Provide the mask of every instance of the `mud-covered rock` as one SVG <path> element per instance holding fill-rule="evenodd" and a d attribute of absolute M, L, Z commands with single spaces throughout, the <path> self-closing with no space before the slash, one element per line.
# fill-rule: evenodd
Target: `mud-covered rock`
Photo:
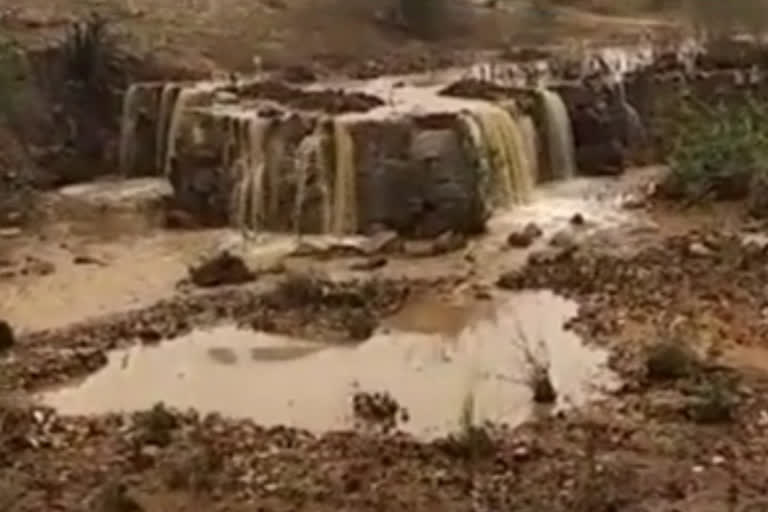
<path fill-rule="evenodd" d="M 9 323 L 3 320 L 0 320 L 0 352 L 7 350 L 14 346 L 16 339 L 12 328 Z"/>
<path fill-rule="evenodd" d="M 200 287 L 211 287 L 232 284 L 241 284 L 255 280 L 255 274 L 248 268 L 243 259 L 226 251 L 223 251 L 219 253 L 195 266 L 189 268 L 189 277 L 192 283 Z"/>
<path fill-rule="evenodd" d="M 543 234 L 541 229 L 536 223 L 529 223 L 521 229 L 510 233 L 507 238 L 507 246 L 514 248 L 526 248 L 533 244 L 533 242 Z"/>

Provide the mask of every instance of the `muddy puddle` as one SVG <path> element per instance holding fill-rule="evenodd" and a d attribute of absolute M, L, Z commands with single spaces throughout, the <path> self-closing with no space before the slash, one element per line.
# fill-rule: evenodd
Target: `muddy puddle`
<path fill-rule="evenodd" d="M 580 404 L 616 383 L 616 379 L 605 367 L 606 354 L 584 347 L 576 335 L 562 329 L 563 322 L 575 314 L 577 305 L 545 291 L 500 296 L 497 301 L 480 304 L 449 304 L 425 301 L 412 303 L 399 314 L 389 319 L 369 341 L 356 346 L 333 346 L 226 327 L 196 333 L 155 347 L 138 347 L 110 354 L 108 366 L 76 386 L 41 394 L 40 400 L 66 414 L 88 414 L 145 409 L 160 401 L 178 408 L 194 408 L 201 412 L 216 412 L 235 417 L 250 417 L 262 425 L 289 425 L 317 431 L 353 427 L 352 398 L 356 392 L 388 392 L 411 416 L 400 428 L 420 437 L 429 438 L 457 430 L 467 395 L 473 396 L 475 422 L 490 421 L 515 425 L 533 413 L 532 394 L 527 382 L 531 369 L 530 360 L 548 361 L 552 382 L 558 393 L 559 406 Z"/>

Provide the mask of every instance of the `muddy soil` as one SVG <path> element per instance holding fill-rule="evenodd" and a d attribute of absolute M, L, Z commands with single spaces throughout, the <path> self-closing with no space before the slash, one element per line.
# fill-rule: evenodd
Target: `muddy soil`
<path fill-rule="evenodd" d="M 78 208 L 57 209 L 49 228 L 13 234 L 9 261 L 18 266 L 33 256 L 53 263 L 45 272 L 7 275 L 0 284 L 15 299 L 3 309 L 15 330 L 15 342 L 0 355 L 2 380 L 0 500 L 11 510 L 124 510 L 320 510 L 343 507 L 359 510 L 498 510 L 759 510 L 766 486 L 764 462 L 768 452 L 768 367 L 763 276 L 767 253 L 763 225 L 748 221 L 738 203 L 689 212 L 647 199 L 628 210 L 617 200 L 646 186 L 642 171 L 619 183 L 596 179 L 545 189 L 535 205 L 491 221 L 489 232 L 452 253 L 426 257 L 384 251 L 385 265 L 358 266 L 378 254 L 356 241 L 325 243 L 282 243 L 267 259 L 248 258 L 247 244 L 226 242 L 237 235 L 218 231 L 167 232 L 145 200 L 130 201 L 132 208 L 104 209 L 97 222 Z M 456 346 L 480 347 L 499 334 L 466 327 L 507 293 L 545 289 L 578 302 L 577 315 L 566 323 L 569 335 L 608 352 L 610 366 L 621 376 L 618 386 L 595 389 L 601 400 L 573 408 L 563 390 L 562 372 L 574 371 L 558 333 L 563 320 L 549 301 L 500 315 L 501 330 L 512 335 L 522 324 L 536 347 L 540 336 L 549 343 L 549 359 L 534 351 L 523 352 L 551 378 L 560 405 L 526 408 L 519 427 L 477 423 L 502 388 L 487 387 L 460 398 L 462 386 L 443 384 L 444 398 L 401 407 L 403 395 L 378 386 L 348 396 L 347 414 L 362 422 L 337 432 L 293 427 L 265 427 L 246 417 L 178 411 L 168 406 L 77 416 L 45 407 L 39 396 L 74 396 L 79 386 L 100 393 L 92 376 L 124 359 L 119 350 L 191 343 L 185 335 L 213 328 L 286 335 L 303 341 L 285 348 L 243 348 L 257 364 L 299 369 L 291 384 L 249 392 L 273 408 L 277 396 L 307 397 L 308 390 L 330 385 L 330 377 L 285 363 L 321 355 L 328 346 L 356 347 L 367 338 L 397 344 L 401 332 L 420 333 L 403 357 L 418 373 L 423 350 L 456 360 Z M 281 269 L 255 273 L 253 282 L 200 288 L 187 280 L 189 267 L 216 247 L 238 247 L 247 268 Z M 408 432 L 408 416 L 419 425 L 438 404 L 465 426 L 427 441 Z M 207 350 L 211 377 L 243 363 L 237 338 L 222 340 Z M 538 227 L 530 246 L 509 245 L 510 234 Z M 474 365 L 487 372 L 500 352 L 476 352 Z M 104 199 L 104 193 L 78 192 L 77 196 Z M 106 197 L 127 199 L 108 186 Z M 249 394 L 247 385 L 229 392 Z M 511 375 L 525 384 L 527 373 Z"/>

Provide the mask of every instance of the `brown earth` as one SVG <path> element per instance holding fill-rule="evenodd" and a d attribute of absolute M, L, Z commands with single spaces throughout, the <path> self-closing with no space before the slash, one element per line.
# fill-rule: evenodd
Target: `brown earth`
<path fill-rule="evenodd" d="M 510 431 L 499 426 L 475 427 L 454 438 L 425 443 L 397 433 L 344 432 L 319 435 L 289 428 L 263 428 L 250 421 L 156 409 L 140 413 L 79 417 L 63 416 L 39 406 L 27 406 L 20 392 L 67 384 L 103 366 L 109 349 L 173 337 L 192 328 L 234 321 L 257 329 L 337 343 L 367 337 L 380 319 L 397 310 L 409 294 L 425 288 L 450 295 L 482 283 L 484 261 L 475 261 L 476 277 L 430 283 L 387 278 L 388 267 L 374 271 L 379 278 L 337 282 L 276 275 L 260 278 L 257 283 L 206 290 L 159 288 L 146 306 L 107 315 L 91 312 L 81 321 L 43 331 L 29 326 L 0 362 L 3 388 L 9 395 L 2 408 L 0 497 L 13 511 L 78 510 L 86 502 L 95 510 L 245 510 L 436 510 L 656 510 L 762 510 L 766 481 L 764 465 L 768 451 L 768 349 L 765 345 L 763 274 L 768 255 L 760 240 L 744 243 L 735 233 L 762 234 L 764 226 L 746 220 L 741 204 L 727 204 L 686 212 L 662 203 L 647 206 L 662 228 L 624 255 L 599 244 L 577 243 L 555 259 L 538 259 L 502 279 L 504 287 L 553 289 L 578 300 L 583 307 L 571 326 L 591 342 L 610 348 L 625 385 L 605 401 L 589 407 L 539 419 Z M 63 266 L 46 275 L 13 276 L 32 286 L 73 270 Z M 126 265 L 107 258 L 103 265 L 73 266 L 83 275 Z M 89 255 L 99 254 L 99 243 L 135 244 L 130 237 L 92 240 Z M 327 266 L 343 256 L 318 255 Z M 21 294 L 18 307 L 40 300 Z"/>

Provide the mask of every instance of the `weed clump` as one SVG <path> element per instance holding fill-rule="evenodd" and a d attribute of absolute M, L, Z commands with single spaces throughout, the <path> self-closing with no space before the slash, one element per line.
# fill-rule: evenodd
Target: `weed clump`
<path fill-rule="evenodd" d="M 686 408 L 686 414 L 693 422 L 704 424 L 720 424 L 732 421 L 735 416 L 735 411 L 738 404 L 738 399 L 734 390 L 733 383 L 721 376 L 713 376 L 700 384 L 696 389 Z"/>
<path fill-rule="evenodd" d="M 695 354 L 689 349 L 682 344 L 670 341 L 665 341 L 652 346 L 648 351 L 645 366 L 647 379 L 658 381 L 661 380 L 672 380 L 685 378 L 691 376 L 699 366 L 698 360 Z"/>
<path fill-rule="evenodd" d="M 452 455 L 475 462 L 481 459 L 491 456 L 495 451 L 494 442 L 487 428 L 483 425 L 478 425 L 475 420 L 475 397 L 473 389 L 469 389 L 462 402 L 459 417 L 459 431 L 447 439 L 447 449 Z"/>
<path fill-rule="evenodd" d="M 173 431 L 178 427 L 178 423 L 177 419 L 166 407 L 163 403 L 157 403 L 151 410 L 144 412 L 138 414 L 136 419 L 139 433 L 139 440 L 143 443 L 163 447 L 171 443 Z"/>

